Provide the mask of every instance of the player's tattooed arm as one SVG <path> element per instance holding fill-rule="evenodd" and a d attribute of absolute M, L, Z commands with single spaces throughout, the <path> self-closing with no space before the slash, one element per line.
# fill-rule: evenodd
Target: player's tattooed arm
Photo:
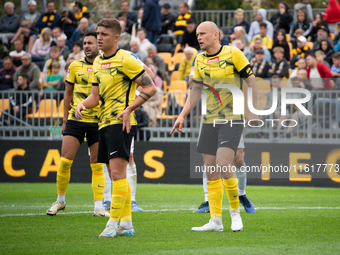
<path fill-rule="evenodd" d="M 152 85 L 153 83 L 150 77 L 147 73 L 143 73 L 145 74 L 142 74 L 141 80 L 141 84 L 143 87 L 147 87 Z"/>

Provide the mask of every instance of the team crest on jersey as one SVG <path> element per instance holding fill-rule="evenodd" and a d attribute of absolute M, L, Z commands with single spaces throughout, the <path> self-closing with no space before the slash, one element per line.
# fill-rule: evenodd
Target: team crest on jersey
<path fill-rule="evenodd" d="M 92 72 L 92 68 L 87 68 L 87 72 Z"/>
<path fill-rule="evenodd" d="M 220 61 L 219 63 L 219 67 L 223 69 L 224 68 L 227 66 L 227 62 L 225 59 L 224 61 Z"/>
<path fill-rule="evenodd" d="M 217 58 L 209 59 L 207 61 L 208 64 L 212 63 L 217 62 L 219 61 L 219 57 L 215 57 Z"/>
<path fill-rule="evenodd" d="M 111 65 L 111 63 L 105 63 L 101 65 L 101 68 L 109 68 Z"/>

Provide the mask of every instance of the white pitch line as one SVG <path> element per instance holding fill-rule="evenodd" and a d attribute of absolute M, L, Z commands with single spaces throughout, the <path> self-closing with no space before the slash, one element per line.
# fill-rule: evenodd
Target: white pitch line
<path fill-rule="evenodd" d="M 340 207 L 258 207 L 257 210 L 340 210 Z M 197 209 L 195 208 L 186 208 L 184 209 L 163 209 L 145 210 L 142 212 L 164 212 L 183 211 L 191 211 Z M 46 213 L 28 213 L 26 214 L 6 214 L 0 215 L 0 217 L 7 217 L 26 216 L 35 216 L 46 215 Z M 92 211 L 78 211 L 74 212 L 61 212 L 57 214 L 59 215 L 80 214 L 93 213 L 93 211 Z M 230 208 L 223 208 L 224 210 L 228 210 Z"/>

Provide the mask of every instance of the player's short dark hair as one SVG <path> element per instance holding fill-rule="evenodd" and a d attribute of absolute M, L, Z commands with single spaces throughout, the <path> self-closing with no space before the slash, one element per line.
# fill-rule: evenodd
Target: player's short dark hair
<path fill-rule="evenodd" d="M 88 12 L 84 12 L 83 15 L 84 18 L 90 19 L 91 17 L 90 13 Z"/>
<path fill-rule="evenodd" d="M 316 59 L 315 53 L 312 52 L 310 53 L 305 57 L 307 58 L 309 56 L 314 57 L 312 58 Z"/>
<path fill-rule="evenodd" d="M 19 78 L 20 75 L 23 79 L 28 81 L 29 78 L 28 75 L 24 74 L 19 74 L 17 78 Z"/>
<path fill-rule="evenodd" d="M 186 22 L 188 24 L 196 24 L 195 20 L 193 18 L 189 18 Z"/>
<path fill-rule="evenodd" d="M 83 4 L 79 1 L 76 1 L 74 5 L 79 7 L 81 10 L 83 8 Z"/>
<path fill-rule="evenodd" d="M 124 17 L 128 17 L 128 13 L 124 12 L 119 12 L 117 16 L 117 18 Z"/>
<path fill-rule="evenodd" d="M 106 19 L 102 19 L 97 23 L 97 27 L 101 26 L 107 28 L 108 28 L 117 33 L 120 35 L 121 33 L 121 26 L 118 20 L 117 19 L 109 18 L 104 18 Z"/>
<path fill-rule="evenodd" d="M 334 53 L 332 56 L 332 58 L 336 59 L 340 59 L 340 52 L 336 52 L 338 53 Z"/>
<path fill-rule="evenodd" d="M 97 40 L 97 33 L 94 31 L 89 31 L 91 32 L 86 32 L 84 36 L 84 38 L 88 36 L 92 36 L 96 38 Z M 77 41 L 73 43 L 79 42 L 81 41 Z M 81 46 L 81 43 L 80 44 Z"/>
<path fill-rule="evenodd" d="M 261 22 L 259 26 L 262 27 L 267 28 L 267 24 L 263 22 Z"/>

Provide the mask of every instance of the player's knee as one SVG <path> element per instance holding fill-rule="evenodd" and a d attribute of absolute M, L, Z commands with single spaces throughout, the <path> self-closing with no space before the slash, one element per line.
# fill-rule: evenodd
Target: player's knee
<path fill-rule="evenodd" d="M 236 168 L 240 168 L 244 165 L 244 161 L 242 155 L 236 155 L 233 160 L 233 163 Z"/>

